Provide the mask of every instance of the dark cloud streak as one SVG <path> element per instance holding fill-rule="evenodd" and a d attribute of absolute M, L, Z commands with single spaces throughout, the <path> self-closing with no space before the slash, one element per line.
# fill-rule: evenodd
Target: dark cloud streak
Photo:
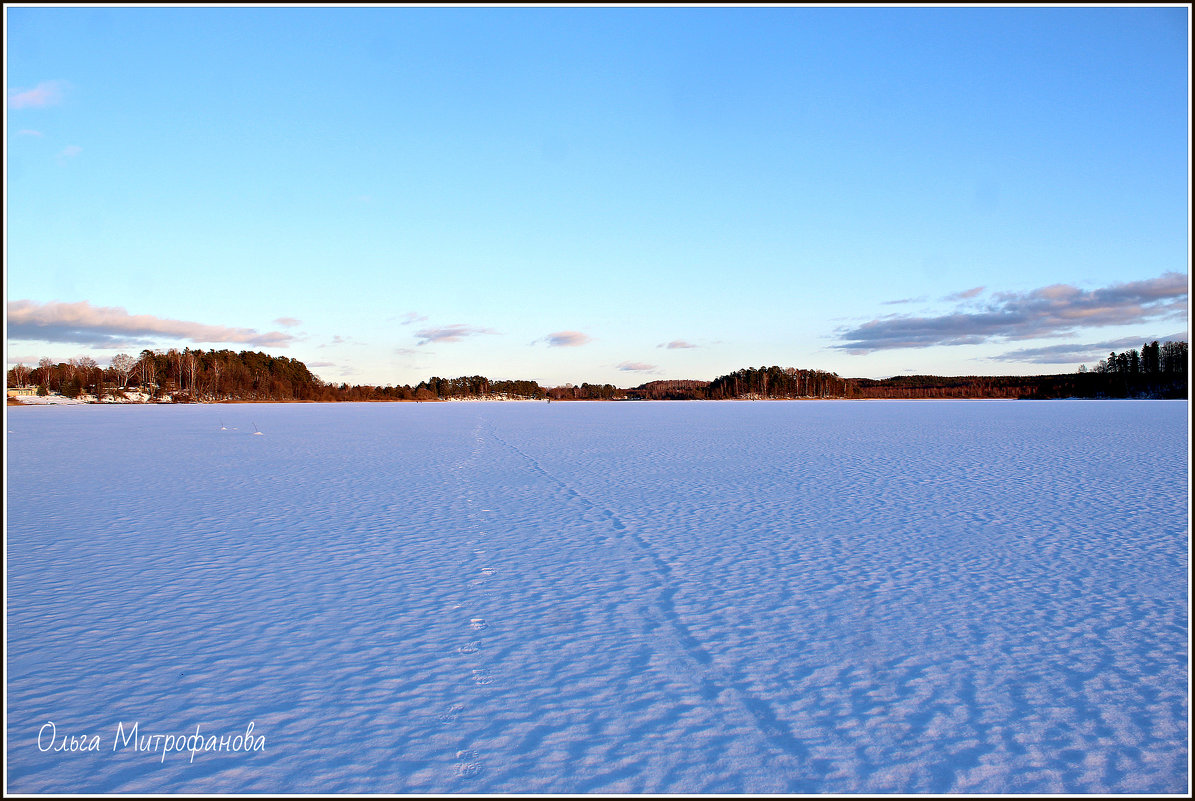
<path fill-rule="evenodd" d="M 981 286 L 951 294 L 945 297 L 944 300 L 954 302 L 971 299 L 976 297 L 982 293 L 985 287 Z"/>
<path fill-rule="evenodd" d="M 1090 290 L 1059 284 L 1023 293 L 998 293 L 982 310 L 955 312 L 935 317 L 893 316 L 872 321 L 840 333 L 841 343 L 833 347 L 855 353 L 864 353 L 887 349 L 976 344 L 992 341 L 1013 341 L 1068 334 L 1082 328 L 1140 323 L 1153 320 L 1185 318 L 1187 313 L 1187 276 L 1170 271 L 1157 278 Z M 968 290 L 954 296 L 961 298 L 976 291 Z"/>
<path fill-rule="evenodd" d="M 472 327 L 460 324 L 434 328 L 428 328 L 417 331 L 415 335 L 418 339 L 417 345 L 421 346 L 431 343 L 452 343 L 461 341 L 464 337 L 486 334 L 493 334 L 498 333 L 492 329 Z"/>
<path fill-rule="evenodd" d="M 1101 342 L 1080 344 L 1070 343 L 1014 350 L 991 358 L 996 361 L 1013 362 L 1025 362 L 1039 364 L 1065 364 L 1094 363 L 1106 357 L 1111 351 L 1124 351 L 1130 349 L 1138 349 L 1151 342 L 1184 341 L 1188 338 L 1184 332 L 1165 337 L 1147 337 L 1135 338 L 1131 337 Z"/>

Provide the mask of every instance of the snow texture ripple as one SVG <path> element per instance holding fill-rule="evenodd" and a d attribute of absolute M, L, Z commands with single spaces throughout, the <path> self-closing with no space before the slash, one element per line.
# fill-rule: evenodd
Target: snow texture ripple
<path fill-rule="evenodd" d="M 528 403 L 9 408 L 7 437 L 8 791 L 24 793 L 1181 793 L 1189 789 L 1187 402 L 874 402 Z M 146 735 L 241 735 L 251 721 L 262 750 L 164 753 L 117 745 L 117 724 Z M 50 720 L 58 735 L 98 739 L 98 751 L 44 750 Z"/>

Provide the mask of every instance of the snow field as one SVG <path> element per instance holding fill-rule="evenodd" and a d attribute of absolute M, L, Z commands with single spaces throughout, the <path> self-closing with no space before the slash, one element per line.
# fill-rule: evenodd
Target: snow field
<path fill-rule="evenodd" d="M 1184 792 L 1187 788 L 1187 404 L 1176 402 L 916 402 L 438 404 L 8 409 L 8 790 L 16 792 L 603 792 L 920 792 Z M 252 720 L 264 751 L 162 754 L 112 746 L 118 721 L 148 734 L 240 734 Z M 62 732 L 100 737 L 98 752 L 41 751 L 37 732 L 49 720 Z"/>

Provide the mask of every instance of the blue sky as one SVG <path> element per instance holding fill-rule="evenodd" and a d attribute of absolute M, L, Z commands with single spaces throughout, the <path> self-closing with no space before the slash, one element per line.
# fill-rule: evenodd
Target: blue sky
<path fill-rule="evenodd" d="M 1150 339 L 1187 338 L 1189 267 L 1189 10 L 1185 8 L 961 8 L 57 8 L 8 6 L 6 15 L 6 342 L 8 363 L 88 354 L 104 365 L 115 353 L 182 346 L 260 350 L 301 359 L 325 380 L 383 384 L 476 373 L 552 384 L 713 377 L 742 367 L 778 364 L 857 375 L 1063 373 Z"/>

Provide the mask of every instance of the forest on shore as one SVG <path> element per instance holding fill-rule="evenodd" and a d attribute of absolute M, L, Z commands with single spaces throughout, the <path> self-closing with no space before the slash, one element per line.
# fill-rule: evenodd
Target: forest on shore
<path fill-rule="evenodd" d="M 35 368 L 19 364 L 7 372 L 7 387 L 35 387 L 37 394 L 112 401 L 229 402 L 270 402 L 427 401 L 497 398 L 568 401 L 593 400 L 847 399 L 982 398 L 1042 399 L 1073 398 L 1188 398 L 1188 343 L 1155 341 L 1137 349 L 1110 354 L 1090 371 L 1084 366 L 1074 373 L 1031 376 L 953 376 L 909 375 L 883 379 L 845 378 L 831 372 L 777 366 L 741 369 L 713 380 L 658 380 L 628 388 L 588 383 L 544 387 L 531 380 L 494 380 L 481 376 L 433 377 L 416 385 L 353 385 L 323 382 L 298 360 L 251 351 L 172 349 L 165 352 L 144 349 L 137 357 L 119 353 L 106 368 L 86 356 L 56 364 L 44 357 Z"/>

